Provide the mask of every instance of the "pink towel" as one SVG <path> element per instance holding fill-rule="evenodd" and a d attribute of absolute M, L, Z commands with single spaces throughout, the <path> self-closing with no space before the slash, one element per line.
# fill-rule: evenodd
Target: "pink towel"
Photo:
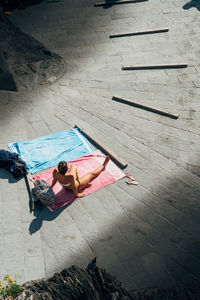
<path fill-rule="evenodd" d="M 112 183 L 124 177 L 126 175 L 110 160 L 105 169 L 102 173 L 91 182 L 91 186 L 87 188 L 81 190 L 80 192 L 87 195 Z M 103 163 L 105 159 L 105 155 L 98 150 L 89 154 L 76 159 L 70 162 L 67 162 L 68 166 L 75 165 L 78 167 L 79 176 L 82 176 L 96 169 Z M 71 203 L 77 198 L 74 193 L 64 188 L 57 182 L 53 189 L 56 196 L 55 199 L 55 204 L 48 207 L 50 211 L 54 211 L 62 207 Z M 51 185 L 52 181 L 52 175 L 54 167 L 32 178 L 34 181 L 38 179 L 43 179 Z"/>

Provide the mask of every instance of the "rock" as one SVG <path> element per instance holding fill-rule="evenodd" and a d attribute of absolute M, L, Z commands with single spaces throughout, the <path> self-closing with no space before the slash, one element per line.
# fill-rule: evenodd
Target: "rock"
<path fill-rule="evenodd" d="M 36 73 L 38 68 L 37 67 L 36 65 L 31 64 L 27 64 L 27 67 L 34 73 Z"/>
<path fill-rule="evenodd" d="M 72 300 L 76 299 L 89 300 L 100 300 L 117 299 L 128 300 L 133 299 L 125 287 L 116 279 L 108 273 L 103 269 L 96 267 L 90 271 L 84 270 L 79 268 L 75 266 L 73 266 L 68 269 L 64 269 L 63 271 L 55 273 L 52 278 L 34 281 L 30 281 L 22 285 L 23 291 L 16 299 L 19 300 L 26 300 L 30 299 L 35 300 L 39 299 L 54 300 Z"/>
<path fill-rule="evenodd" d="M 54 83 L 52 82 L 56 81 L 56 77 L 54 76 L 50 77 L 48 79 L 49 82 Z"/>
<path fill-rule="evenodd" d="M 49 55 L 52 56 L 53 54 L 50 50 L 44 49 L 42 51 L 45 55 Z"/>
<path fill-rule="evenodd" d="M 60 71 L 60 69 L 58 65 L 53 65 L 51 71 L 53 74 L 57 75 Z"/>
<path fill-rule="evenodd" d="M 40 68 L 48 68 L 51 64 L 51 62 L 49 61 L 44 61 L 40 64 Z"/>

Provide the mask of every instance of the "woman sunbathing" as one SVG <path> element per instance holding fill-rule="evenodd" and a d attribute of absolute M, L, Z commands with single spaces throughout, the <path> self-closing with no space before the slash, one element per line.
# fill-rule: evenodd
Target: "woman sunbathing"
<path fill-rule="evenodd" d="M 58 167 L 58 169 L 54 169 L 53 174 L 53 180 L 51 185 L 52 189 L 54 185 L 58 182 L 65 188 L 72 190 L 77 197 L 83 197 L 84 195 L 85 194 L 78 192 L 82 189 L 91 185 L 90 182 L 96 177 L 104 170 L 110 159 L 108 155 L 106 158 L 103 164 L 98 168 L 92 172 L 88 173 L 85 175 L 79 178 L 78 169 L 75 165 L 73 165 L 68 169 L 67 163 L 64 161 L 59 162 Z"/>

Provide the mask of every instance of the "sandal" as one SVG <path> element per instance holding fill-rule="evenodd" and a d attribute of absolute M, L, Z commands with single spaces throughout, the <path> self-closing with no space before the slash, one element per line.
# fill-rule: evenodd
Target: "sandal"
<path fill-rule="evenodd" d="M 137 180 L 136 182 L 135 179 L 131 180 L 133 179 L 129 178 L 127 180 L 126 178 L 126 183 L 130 185 L 138 185 L 138 184 Z"/>
<path fill-rule="evenodd" d="M 128 173 L 127 172 L 126 177 L 132 180 L 133 182 L 135 179 L 136 178 L 132 175 Z"/>

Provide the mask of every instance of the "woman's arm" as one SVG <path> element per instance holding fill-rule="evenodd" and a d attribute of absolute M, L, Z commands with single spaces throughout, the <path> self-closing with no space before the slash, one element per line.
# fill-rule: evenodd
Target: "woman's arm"
<path fill-rule="evenodd" d="M 54 169 L 53 174 L 53 178 L 51 186 L 53 188 L 57 181 L 57 171 L 58 170 Z"/>

